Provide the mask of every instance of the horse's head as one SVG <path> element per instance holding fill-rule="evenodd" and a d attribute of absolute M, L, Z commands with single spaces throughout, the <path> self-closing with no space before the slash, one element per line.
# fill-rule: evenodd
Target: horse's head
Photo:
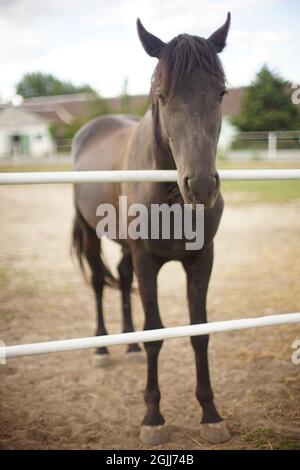
<path fill-rule="evenodd" d="M 145 29 L 138 18 L 137 25 L 138 33 L 143 46 L 148 54 L 159 59 L 153 76 L 151 93 L 152 97 L 152 109 L 156 138 L 165 150 L 166 159 L 169 158 L 168 167 L 175 163 L 178 173 L 178 184 L 184 201 L 188 203 L 202 203 L 208 208 L 213 206 L 219 189 L 219 179 L 216 168 L 216 152 L 221 126 L 221 101 L 226 92 L 224 71 L 217 54 L 224 49 L 230 24 L 230 13 L 228 13 L 226 22 L 207 39 L 185 34 L 177 36 L 168 43 L 165 43 Z"/>

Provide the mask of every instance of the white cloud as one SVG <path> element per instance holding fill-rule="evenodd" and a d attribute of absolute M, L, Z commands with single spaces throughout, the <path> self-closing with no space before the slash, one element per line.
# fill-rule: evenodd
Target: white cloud
<path fill-rule="evenodd" d="M 36 70 L 48 71 L 60 77 L 77 83 L 86 82 L 97 88 L 105 95 L 113 95 L 120 92 L 124 78 L 129 76 L 129 90 L 134 93 L 147 92 L 155 61 L 147 57 L 138 41 L 135 26 L 136 17 L 140 16 L 146 28 L 166 41 L 180 33 L 187 32 L 206 37 L 225 21 L 227 10 L 232 11 L 233 20 L 227 48 L 222 56 L 230 83 L 234 85 L 248 82 L 261 63 L 270 62 L 288 78 L 297 79 L 296 74 L 297 43 L 299 44 L 299 30 L 291 31 L 288 24 L 276 26 L 270 21 L 287 3 L 277 0 L 255 0 L 164 0 L 93 0 L 13 0 L 0 0 L 0 47 L 1 75 L 0 92 L 11 93 L 12 88 L 25 72 Z M 266 29 L 256 26 L 258 14 L 263 8 L 266 13 Z"/>

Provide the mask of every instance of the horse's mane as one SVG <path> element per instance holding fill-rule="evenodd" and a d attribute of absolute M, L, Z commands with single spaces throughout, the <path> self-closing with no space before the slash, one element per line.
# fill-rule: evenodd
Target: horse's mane
<path fill-rule="evenodd" d="M 225 81 L 225 74 L 213 43 L 206 39 L 196 36 L 185 34 L 180 34 L 169 42 L 164 49 L 162 54 L 154 71 L 152 79 L 151 95 L 153 100 L 155 100 L 156 90 L 158 82 L 163 95 L 167 97 L 171 96 L 182 79 L 193 71 L 197 67 L 201 68 L 212 75 Z"/>

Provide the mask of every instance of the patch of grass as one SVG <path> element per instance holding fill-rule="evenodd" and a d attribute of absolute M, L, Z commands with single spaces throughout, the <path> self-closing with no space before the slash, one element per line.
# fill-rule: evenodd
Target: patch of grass
<path fill-rule="evenodd" d="M 3 172 L 3 173 L 10 172 L 14 173 L 15 172 L 44 172 L 67 171 L 71 171 L 71 162 L 69 163 L 54 164 L 34 165 L 6 165 L 0 166 L 0 173 Z"/>
<path fill-rule="evenodd" d="M 242 440 L 257 449 L 263 449 L 286 450 L 300 450 L 300 441 L 286 436 L 282 437 L 270 430 L 266 429 L 259 428 L 242 436 Z"/>
<path fill-rule="evenodd" d="M 300 162 L 273 162 L 257 160 L 238 161 L 228 160 L 225 158 L 221 158 L 218 160 L 217 167 L 220 169 L 262 169 L 291 168 L 300 168 Z M 71 160 L 70 162 L 56 163 L 50 163 L 40 164 L 37 162 L 36 164 L 4 165 L 0 165 L 0 172 L 32 172 L 55 171 L 69 171 L 72 169 L 72 165 Z"/>
<path fill-rule="evenodd" d="M 222 191 L 226 201 L 226 196 L 236 192 L 238 193 L 242 193 L 242 197 L 238 201 L 244 203 L 247 202 L 261 202 L 278 203 L 289 202 L 300 199 L 300 180 L 294 180 L 278 181 L 274 180 L 272 181 L 225 181 L 221 183 Z"/>
<path fill-rule="evenodd" d="M 257 202 L 261 202 L 278 203 L 289 202 L 300 199 L 300 180 L 272 181 L 262 181 L 226 181 L 222 182 L 222 189 L 226 201 L 226 196 L 231 195 L 235 193 L 239 193 L 238 203 Z M 273 162 L 253 160 L 243 161 L 236 161 L 220 160 L 217 165 L 219 169 L 273 169 L 284 168 L 282 169 L 300 168 L 300 162 Z"/>
<path fill-rule="evenodd" d="M 217 167 L 220 169 L 274 169 L 278 168 L 287 169 L 300 168 L 300 162 L 270 162 L 266 160 L 261 160 L 255 159 L 243 161 L 238 161 L 222 159 L 217 162 Z"/>

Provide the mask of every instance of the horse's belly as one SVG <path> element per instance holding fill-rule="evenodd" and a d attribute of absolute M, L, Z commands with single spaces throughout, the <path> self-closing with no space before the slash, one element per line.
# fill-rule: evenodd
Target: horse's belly
<path fill-rule="evenodd" d="M 99 219 L 97 215 L 97 209 L 100 205 L 104 204 L 108 204 L 115 206 L 118 193 L 117 185 L 109 185 L 105 183 L 89 183 L 85 184 L 78 184 L 74 185 L 75 204 L 80 213 L 88 224 L 95 229 Z"/>

